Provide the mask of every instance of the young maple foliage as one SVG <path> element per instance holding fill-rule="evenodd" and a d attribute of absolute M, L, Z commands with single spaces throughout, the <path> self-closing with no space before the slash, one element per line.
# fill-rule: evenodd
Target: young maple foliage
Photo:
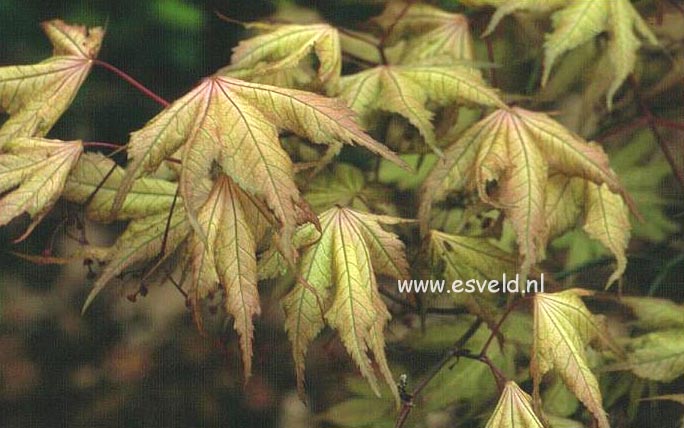
<path fill-rule="evenodd" d="M 391 30 L 386 41 L 391 47 L 387 49 L 387 55 L 402 64 L 448 63 L 474 59 L 474 50 L 467 19 L 463 14 L 450 13 L 427 4 L 417 3 L 410 5 L 403 1 L 394 1 L 388 3 L 383 13 L 373 20 L 385 31 Z"/>
<path fill-rule="evenodd" d="M 318 80 L 326 88 L 335 88 L 340 78 L 342 63 L 342 57 L 338 29 L 326 24 L 296 25 L 274 25 L 259 23 L 246 24 L 246 28 L 265 33 L 240 42 L 233 52 L 230 66 L 218 72 L 249 80 L 272 84 L 281 83 L 277 86 L 307 86 L 312 83 L 309 74 L 302 70 L 302 62 L 309 66 L 311 62 L 306 62 L 307 57 L 314 52 L 320 64 L 317 71 Z M 298 84 L 299 79 L 303 81 L 302 85 Z"/>
<path fill-rule="evenodd" d="M 42 27 L 54 48 L 53 57 L 34 65 L 28 65 L 0 67 L 0 110 L 7 112 L 11 116 L 0 128 L 0 148 L 15 137 L 44 137 L 71 103 L 80 87 L 89 73 L 100 47 L 105 32 L 99 27 L 88 29 L 86 27 L 69 25 L 60 20 L 43 22 Z"/>
<path fill-rule="evenodd" d="M 506 384 L 495 409 L 484 428 L 543 428 L 544 426 L 533 409 L 531 397 L 526 393 L 513 381 L 506 382 Z"/>
<path fill-rule="evenodd" d="M 610 424 L 602 405 L 602 397 L 596 377 L 591 370 L 587 361 L 585 348 L 593 339 L 598 339 L 613 350 L 618 355 L 623 355 L 623 351 L 615 344 L 600 321 L 585 306 L 579 296 L 591 294 L 585 290 L 572 289 L 557 293 L 539 293 L 534 296 L 534 338 L 530 368 L 534 385 L 534 395 L 537 407 L 541 408 L 539 389 L 542 377 L 551 370 L 558 374 L 566 385 L 594 416 L 600 428 L 608 428 Z"/>
<path fill-rule="evenodd" d="M 598 196 L 605 199 L 611 191 L 620 199 L 626 195 L 617 177 L 610 168 L 608 158 L 598 145 L 586 142 L 544 114 L 516 107 L 497 110 L 468 129 L 461 137 L 445 150 L 444 158 L 437 163 L 424 182 L 418 215 L 423 233 L 428 231 L 432 204 L 446 197 L 449 191 L 464 189 L 476 190 L 481 200 L 503 210 L 515 230 L 520 253 L 522 257 L 521 274 L 524 278 L 533 264 L 543 258 L 550 231 L 558 230 L 557 222 L 566 226 L 570 223 L 558 216 L 548 216 L 555 211 L 553 202 L 548 213 L 546 205 L 553 186 L 549 186 L 549 173 L 556 172 L 568 177 L 578 177 L 600 185 L 604 184 L 608 187 L 597 196 L 592 192 L 587 192 L 585 204 L 590 213 L 586 218 L 586 229 L 601 242 L 616 234 L 624 237 L 629 231 L 628 224 L 614 222 L 613 215 L 623 219 L 622 205 L 611 199 L 609 208 L 594 202 Z M 624 271 L 624 249 L 628 241 L 624 239 L 610 241 L 609 249 L 614 252 L 620 261 L 616 274 L 611 277 L 609 285 Z M 493 182 L 497 183 L 494 190 L 487 187 Z"/>
<path fill-rule="evenodd" d="M 173 103 L 140 130 L 133 133 L 127 149 L 131 161 L 113 203 L 113 214 L 119 210 L 136 178 L 154 171 L 169 157 L 180 150 L 182 166 L 179 181 L 179 190 L 189 221 L 202 237 L 202 229 L 198 224 L 195 210 L 190 204 L 195 183 L 209 176 L 214 162 L 244 190 L 264 200 L 281 226 L 281 246 L 287 259 L 295 260 L 295 251 L 291 242 L 296 224 L 303 221 L 302 210 L 304 205 L 295 183 L 292 162 L 280 144 L 277 129 L 287 129 L 318 144 L 356 143 L 399 164 L 405 165 L 394 153 L 364 133 L 356 123 L 352 112 L 337 100 L 302 91 L 252 83 L 228 77 L 214 76 L 204 80 L 199 86 Z"/>
<path fill-rule="evenodd" d="M 602 147 L 579 136 L 544 113 L 508 105 L 478 70 L 467 15 L 448 12 L 427 4 L 397 0 L 388 2 L 383 12 L 369 22 L 379 30 L 374 34 L 338 29 L 329 24 L 245 24 L 258 34 L 235 47 L 230 64 L 204 80 L 130 135 L 125 168 L 99 153 L 84 153 L 84 142 L 42 139 L 71 102 L 97 56 L 104 31 L 52 21 L 42 24 L 55 48 L 53 57 L 37 65 L 0 67 L 0 107 L 10 115 L 0 131 L 0 226 L 27 212 L 32 218 L 29 233 L 60 197 L 83 206 L 88 219 L 98 222 L 129 221 L 111 248 L 88 247 L 80 252 L 106 263 L 84 304 L 84 311 L 112 280 L 142 266 L 144 286 L 173 262 L 189 282 L 187 296 L 200 330 L 204 300 L 219 290 L 238 336 L 245 379 L 251 377 L 255 318 L 261 314 L 260 279 L 291 277 L 292 287 L 281 300 L 300 393 L 304 394 L 306 354 L 312 343 L 327 326 L 334 330 L 370 388 L 363 405 L 374 409 L 372 422 L 347 419 L 343 426 L 403 426 L 401 415 L 395 424 L 382 419 L 392 406 L 378 397 L 384 381 L 405 417 L 414 405 L 442 411 L 461 399 L 462 380 L 482 381 L 475 373 L 442 370 L 455 355 L 494 373 L 499 395 L 486 427 L 545 427 L 548 388 L 541 383 L 548 373 L 556 377 L 575 408 L 562 417 L 575 414 L 582 403 L 599 428 L 609 428 L 609 420 L 587 347 L 597 339 L 607 350 L 595 359 L 611 361 L 608 370 L 629 370 L 637 377 L 669 383 L 684 373 L 683 307 L 667 300 L 628 297 L 623 303 L 635 314 L 638 334 L 615 344 L 599 316 L 589 311 L 582 299 L 593 294 L 578 288 L 532 295 L 532 314 L 517 313 L 521 326 L 502 323 L 524 299 L 513 297 L 506 308 L 497 297 L 470 295 L 445 298 L 453 307 L 431 308 L 432 299 L 401 299 L 397 305 L 425 319 L 430 309 L 465 315 L 446 327 L 459 327 L 476 319 L 430 377 L 440 373 L 446 392 L 437 386 L 422 403 L 396 384 L 385 350 L 385 330 L 392 316 L 379 288 L 381 277 L 404 280 L 429 268 L 431 274 L 448 280 L 487 279 L 539 276 L 549 241 L 581 225 L 587 235 L 611 252 L 617 262 L 606 286 L 615 283 L 625 272 L 630 231 L 629 210 L 637 211 Z M 561 56 L 604 32 L 609 36 L 605 54 L 613 67 L 607 98 L 608 106 L 634 66 L 642 40 L 659 43 L 628 0 L 592 1 L 469 0 L 463 4 L 496 6 L 487 34 L 508 14 L 521 11 L 551 13 L 553 31 L 545 37 L 542 86 Z M 429 154 L 433 167 L 421 165 L 423 154 L 395 153 L 374 138 L 392 143 L 391 134 L 395 131 L 422 140 L 437 155 Z M 361 164 L 330 163 L 344 145 L 358 145 L 384 159 L 375 174 L 364 170 Z M 408 156 L 418 157 L 416 175 L 399 185 L 383 178 L 383 165 L 406 167 Z M 466 229 L 471 213 L 496 212 L 496 225 L 484 233 Z M 443 216 L 462 218 L 456 232 L 436 224 L 431 211 L 436 203 L 448 206 Z M 530 369 L 533 397 L 524 391 L 504 374 Z M 482 117 L 460 120 L 461 104 L 484 110 Z M 326 153 L 300 150 L 302 139 L 326 146 Z M 416 207 L 388 200 L 387 193 L 395 195 L 419 202 Z M 421 233 L 403 233 L 411 225 L 415 207 Z M 463 351 L 475 341 L 484 347 L 479 354 Z M 319 176 L 298 181 L 312 164 Z M 494 403 L 496 391 L 481 394 L 482 403 Z M 416 263 L 410 268 L 400 230 Z M 444 341 L 439 333 L 420 339 Z M 286 143 L 280 132 L 294 133 Z M 655 218 L 664 217 L 661 205 Z"/>
<path fill-rule="evenodd" d="M 346 208 L 331 208 L 320 215 L 321 230 L 319 239 L 304 250 L 298 272 L 298 280 L 293 289 L 282 301 L 286 316 L 285 327 L 292 343 L 300 394 L 304 391 L 304 360 L 308 346 L 323 328 L 326 323 L 338 331 L 345 346 L 374 391 L 379 395 L 377 383 L 368 354 L 370 350 L 382 375 L 398 401 L 398 392 L 386 360 L 384 348 L 385 344 L 383 329 L 391 317 L 379 293 L 375 274 L 381 274 L 399 279 L 408 277 L 408 264 L 405 258 L 404 245 L 395 234 L 383 230 L 379 224 L 398 224 L 406 221 L 402 219 L 359 212 Z"/>
<path fill-rule="evenodd" d="M 55 202 L 59 199 L 64 189 L 69 173 L 83 151 L 83 144 L 79 141 L 67 142 L 37 138 L 22 137 L 11 139 L 5 144 L 3 153 L 0 153 L 0 195 L 0 226 L 4 226 L 12 220 L 25 212 L 31 216 L 32 222 L 19 240 L 27 236 L 50 210 Z"/>
<path fill-rule="evenodd" d="M 614 95 L 634 68 L 642 39 L 654 46 L 658 46 L 658 40 L 629 0 L 592 1 L 559 0 L 545 1 L 493 0 L 467 0 L 466 3 L 473 5 L 491 5 L 497 8 L 484 35 L 491 34 L 503 17 L 517 11 L 552 12 L 553 32 L 547 35 L 544 45 L 545 52 L 542 85 L 546 85 L 555 62 L 565 53 L 576 48 L 607 30 L 610 36 L 606 51 L 612 70 L 612 80 L 606 95 L 606 103 L 611 110 Z"/>

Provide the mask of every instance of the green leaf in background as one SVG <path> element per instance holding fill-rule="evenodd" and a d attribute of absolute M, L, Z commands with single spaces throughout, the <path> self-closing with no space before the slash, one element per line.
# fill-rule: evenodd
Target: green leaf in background
<path fill-rule="evenodd" d="M 149 4 L 150 14 L 155 16 L 159 22 L 174 28 L 196 32 L 200 31 L 204 24 L 205 14 L 205 9 L 198 6 L 187 1 L 179 0 L 155 0 Z"/>

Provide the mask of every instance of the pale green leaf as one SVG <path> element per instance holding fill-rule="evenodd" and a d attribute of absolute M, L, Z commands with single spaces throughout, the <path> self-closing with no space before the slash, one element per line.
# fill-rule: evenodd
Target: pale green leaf
<path fill-rule="evenodd" d="M 445 106 L 457 103 L 466 103 L 486 106 L 505 107 L 495 91 L 487 86 L 480 76 L 470 68 L 463 66 L 442 67 L 434 66 L 380 66 L 341 78 L 340 86 L 340 97 L 368 124 L 374 112 L 382 111 L 397 114 L 405 118 L 418 130 L 428 146 L 439 153 L 432 123 L 433 114 L 427 107 L 427 102 L 431 101 L 440 106 Z"/>
<path fill-rule="evenodd" d="M 393 224 L 404 221 L 396 218 L 359 213 L 347 208 L 335 207 L 321 214 L 320 221 L 322 230 L 320 239 L 305 250 L 301 260 L 295 288 L 285 297 L 286 328 L 292 342 L 299 387 L 303 387 L 304 355 L 309 344 L 326 324 L 337 330 L 347 350 L 375 392 L 380 394 L 374 370 L 371 364 L 371 352 L 381 374 L 397 399 L 398 393 L 385 357 L 383 330 L 390 316 L 377 290 L 376 271 L 392 275 L 403 275 L 407 265 L 403 251 L 403 245 L 396 237 L 381 229 L 378 223 Z"/>
<path fill-rule="evenodd" d="M 317 71 L 318 77 L 323 84 L 331 88 L 335 87 L 340 77 L 342 60 L 339 36 L 337 29 L 327 24 L 287 25 L 248 24 L 248 28 L 252 27 L 260 30 L 263 34 L 241 41 L 233 51 L 231 59 L 231 66 L 223 70 L 230 72 L 233 69 L 248 70 L 244 77 L 250 80 L 248 76 L 262 76 L 277 73 L 297 72 L 296 68 L 303 60 L 311 54 L 315 54 L 320 64 Z"/>
<path fill-rule="evenodd" d="M 163 160 L 183 147 L 180 191 L 191 223 L 197 232 L 202 235 L 195 219 L 192 193 L 198 181 L 211 175 L 213 161 L 246 192 L 265 202 L 281 226 L 280 231 L 282 249 L 289 260 L 294 260 L 294 250 L 290 242 L 297 223 L 304 220 L 302 199 L 294 182 L 292 162 L 279 143 L 278 128 L 287 129 L 319 144 L 357 143 L 381 155 L 403 163 L 396 155 L 364 133 L 355 122 L 353 113 L 339 101 L 310 93 L 245 82 L 232 78 L 215 76 L 206 79 L 196 88 L 172 104 L 148 123 L 144 128 L 134 133 L 128 147 L 131 160 L 113 205 L 113 212 L 119 210 L 136 177 L 157 169 Z"/>
<path fill-rule="evenodd" d="M 585 349 L 589 342 L 597 338 L 614 349 L 617 354 L 621 353 L 607 334 L 604 327 L 586 307 L 579 296 L 587 294 L 581 290 L 574 289 L 556 293 L 539 293 L 534 296 L 534 339 L 530 369 L 533 379 L 535 396 L 538 400 L 540 383 L 544 375 L 551 371 L 560 376 L 564 383 L 594 416 L 600 428 L 609 428 L 609 423 L 606 414 L 602 407 L 602 398 L 597 379 L 589 367 Z"/>
<path fill-rule="evenodd" d="M 387 42 L 400 49 L 399 62 L 404 64 L 413 63 L 420 63 L 425 64 L 426 61 L 434 61 L 447 62 L 474 59 L 473 44 L 469 29 L 468 21 L 464 15 L 447 12 L 427 4 L 415 3 L 410 5 L 403 1 L 390 1 L 382 14 L 373 20 L 385 31 L 392 28 Z"/>
<path fill-rule="evenodd" d="M 243 203 L 240 198 L 241 191 L 227 176 L 219 176 L 205 204 L 198 210 L 197 219 L 206 239 L 206 244 L 195 235 L 191 236 L 189 247 L 193 276 L 192 282 L 194 305 L 198 306 L 198 301 L 220 287 L 224 290 L 226 312 L 234 317 L 234 327 L 240 337 L 245 378 L 251 377 L 252 344 L 254 332 L 253 317 L 260 314 L 260 307 L 257 286 L 256 240 L 248 223 Z"/>
<path fill-rule="evenodd" d="M 23 236 L 27 235 L 40 221 L 50 209 L 61 195 L 70 172 L 83 152 L 83 144 L 79 141 L 72 141 L 66 142 L 55 140 L 21 137 L 8 141 L 5 147 L 5 153 L 0 153 L 0 222 L 0 226 L 6 225 L 13 219 L 26 212 L 32 218 L 32 222 Z"/>
<path fill-rule="evenodd" d="M 506 384 L 493 413 L 486 424 L 485 428 L 543 428 L 543 424 L 535 413 L 532 404 L 531 397 L 526 393 L 513 381 L 506 382 Z"/>
<path fill-rule="evenodd" d="M 111 211 L 113 199 L 124 176 L 124 169 L 116 165 L 114 161 L 98 153 L 85 153 L 79 159 L 68 176 L 62 196 L 67 200 L 81 204 L 89 202 L 86 208 L 86 212 L 89 218 L 96 221 L 104 221 L 108 219 Z M 145 217 L 159 212 L 168 212 L 172 204 L 177 191 L 177 183 L 155 178 L 142 178 L 135 181 L 122 206 L 116 217 L 117 220 L 128 220 Z"/>
<path fill-rule="evenodd" d="M 684 331 L 680 329 L 673 329 L 669 330 L 659 331 L 646 334 L 630 340 L 628 344 L 628 362 L 613 364 L 607 369 L 614 370 L 630 370 L 639 377 L 662 382 L 671 382 L 684 374 Z"/>
<path fill-rule="evenodd" d="M 0 128 L 0 148 L 10 140 L 17 137 L 44 137 L 72 102 L 78 90 L 89 73 L 102 41 L 104 30 L 99 27 L 88 29 L 86 27 L 69 25 L 60 20 L 42 22 L 42 27 L 54 47 L 53 57 L 33 65 L 10 66 L 0 67 L 0 111 L 6 112 L 10 117 Z"/>

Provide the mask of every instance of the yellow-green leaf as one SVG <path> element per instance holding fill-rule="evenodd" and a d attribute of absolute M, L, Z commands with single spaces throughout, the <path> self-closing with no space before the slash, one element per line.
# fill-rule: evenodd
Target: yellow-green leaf
<path fill-rule="evenodd" d="M 298 281 L 293 290 L 285 297 L 286 327 L 292 343 L 300 389 L 303 385 L 304 357 L 309 343 L 326 324 L 337 330 L 347 350 L 375 392 L 380 393 L 370 357 L 371 352 L 381 374 L 396 397 L 398 393 L 385 357 L 383 329 L 390 316 L 377 288 L 376 271 L 395 277 L 405 274 L 407 264 L 403 251 L 403 244 L 393 235 L 381 229 L 378 223 L 393 224 L 403 220 L 394 218 L 360 213 L 347 208 L 335 207 L 321 214 L 320 221 L 322 230 L 320 239 L 305 250 L 300 263 Z"/>
<path fill-rule="evenodd" d="M 495 0 L 476 1 L 468 0 L 472 3 L 489 4 L 498 8 L 491 21 L 486 34 L 491 32 L 504 15 L 524 10 L 544 13 L 554 11 L 551 17 L 554 31 L 546 35 L 544 47 L 544 70 L 542 78 L 542 85 L 546 84 L 553 66 L 565 53 L 578 47 L 604 32 L 608 32 L 610 38 L 605 50 L 611 63 L 612 81 L 606 96 L 607 105 L 611 110 L 614 95 L 634 68 L 638 51 L 642 44 L 642 40 L 657 46 L 658 40 L 636 10 L 629 0 L 596 1 L 568 0 L 535 1 L 531 0 L 507 0 L 503 1 Z"/>
<path fill-rule="evenodd" d="M 547 208 L 554 210 L 553 200 L 549 205 L 547 200 L 548 194 L 549 171 L 559 172 L 567 177 L 580 177 L 598 184 L 604 183 L 613 192 L 625 195 L 616 175 L 610 168 L 608 158 L 599 146 L 586 142 L 544 114 L 529 111 L 517 107 L 496 111 L 471 127 L 445 151 L 445 159 L 439 160 L 426 179 L 422 189 L 419 217 L 424 234 L 429 225 L 431 205 L 447 196 L 449 191 L 457 190 L 466 191 L 476 189 L 481 200 L 503 210 L 516 233 L 520 253 L 523 257 L 520 274 L 525 278 L 531 266 L 543 258 L 550 228 Z M 557 197 L 558 190 L 553 186 L 550 198 Z M 613 211 L 607 215 L 622 214 Z"/>
<path fill-rule="evenodd" d="M 671 382 L 684 374 L 684 331 L 680 328 L 653 332 L 631 339 L 627 345 L 628 351 L 628 358 L 626 362 L 614 364 L 608 368 L 611 370 L 630 370 L 639 377 L 662 382 Z"/>
<path fill-rule="evenodd" d="M 318 77 L 323 84 L 331 88 L 335 87 L 340 78 L 342 60 L 339 36 L 337 29 L 327 24 L 293 25 L 295 24 L 281 25 L 256 24 L 247 26 L 260 30 L 263 34 L 241 41 L 233 51 L 231 59 L 231 66 L 224 70 L 229 72 L 234 69 L 243 70 L 249 69 L 244 77 L 249 80 L 249 76 L 263 76 L 275 73 L 298 73 L 297 67 L 308 55 L 315 54 L 319 62 Z"/>
<path fill-rule="evenodd" d="M 0 128 L 0 148 L 15 137 L 44 137 L 71 103 L 90 70 L 100 47 L 105 31 L 99 27 L 88 29 L 83 26 L 69 25 L 60 20 L 42 22 L 42 27 L 54 48 L 53 57 L 33 65 L 10 66 L 0 67 L 0 110 L 8 113 L 10 117 Z"/>
<path fill-rule="evenodd" d="M 627 262 L 625 251 L 629 241 L 630 233 L 630 225 L 627 208 L 622 198 L 609 190 L 606 184 L 599 186 L 592 183 L 587 183 L 586 211 L 584 229 L 592 238 L 599 241 L 615 255 L 617 262 L 617 267 L 608 280 L 606 288 L 611 285 L 620 278 L 626 269 Z"/>
<path fill-rule="evenodd" d="M 600 428 L 609 428 L 609 422 L 602 405 L 602 398 L 597 379 L 588 365 L 585 347 L 594 339 L 600 339 L 617 353 L 621 355 L 621 350 L 613 344 L 602 325 L 586 307 L 579 297 L 588 293 L 582 290 L 573 289 L 557 293 L 539 293 L 534 296 L 534 338 L 530 370 L 533 378 L 535 399 L 539 398 L 539 386 L 544 375 L 551 371 L 559 375 L 565 384 L 594 416 Z"/>
<path fill-rule="evenodd" d="M 109 262 L 95 283 L 85 302 L 82 310 L 85 312 L 95 298 L 105 287 L 110 281 L 130 267 L 138 263 L 156 259 L 158 263 L 169 257 L 189 234 L 191 230 L 183 205 L 180 201 L 175 206 L 173 212 L 162 212 L 138 219 L 132 220 L 109 251 Z"/>
<path fill-rule="evenodd" d="M 124 169 L 116 165 L 114 161 L 98 153 L 84 153 L 73 168 L 67 179 L 63 194 L 63 198 L 76 203 L 83 204 L 90 201 L 85 210 L 89 218 L 96 221 L 108 221 L 111 210 L 113 199 L 124 176 Z M 142 178 L 135 181 L 122 206 L 116 217 L 117 220 L 129 220 L 143 217 L 162 212 L 168 212 L 172 204 L 177 191 L 177 183 L 155 178 Z"/>
<path fill-rule="evenodd" d="M 15 218 L 25 213 L 30 215 L 32 222 L 24 234 L 25 237 L 40 221 L 61 195 L 67 181 L 67 177 L 83 151 L 83 144 L 79 141 L 72 141 L 66 142 L 55 140 L 21 137 L 9 141 L 5 146 L 5 152 L 0 154 L 0 222 L 0 226 L 5 225 Z"/>
<path fill-rule="evenodd" d="M 281 226 L 280 231 L 282 249 L 289 260 L 295 259 L 291 240 L 296 224 L 301 221 L 303 202 L 294 181 L 293 164 L 279 143 L 278 129 L 287 129 L 316 143 L 323 144 L 356 143 L 399 163 L 404 164 L 394 153 L 364 133 L 355 121 L 354 114 L 339 101 L 307 92 L 251 83 L 227 77 L 214 76 L 204 80 L 199 86 L 175 102 L 154 118 L 142 129 L 133 133 L 128 149 L 131 160 L 113 204 L 113 212 L 119 210 L 135 179 L 141 175 L 156 170 L 164 159 L 182 148 L 180 192 L 193 228 L 201 235 L 201 231 L 195 219 L 195 208 L 191 206 L 192 194 L 197 182 L 210 176 L 214 162 L 246 192 L 265 202 Z"/>
<path fill-rule="evenodd" d="M 535 413 L 532 404 L 531 397 L 526 393 L 513 381 L 506 382 L 506 384 L 495 409 L 484 428 L 543 428 L 543 424 Z"/>
<path fill-rule="evenodd" d="M 439 153 L 432 123 L 433 114 L 427 107 L 428 100 L 440 106 L 462 103 L 504 108 L 505 105 L 498 96 L 495 90 L 491 89 L 473 69 L 465 66 L 442 67 L 438 66 L 379 66 L 355 74 L 343 77 L 340 82 L 340 96 L 367 124 L 371 123 L 371 118 L 374 113 L 381 111 L 397 114 L 407 119 L 420 133 L 428 146 Z"/>
<path fill-rule="evenodd" d="M 198 301 L 221 286 L 225 293 L 225 302 L 226 312 L 234 317 L 234 329 L 239 333 L 245 377 L 247 380 L 251 375 L 252 344 L 253 338 L 253 317 L 260 314 L 260 307 L 257 286 L 256 242 L 240 197 L 241 190 L 228 178 L 222 175 L 217 180 L 205 203 L 198 211 L 197 219 L 206 239 L 206 243 L 195 234 L 190 238 L 189 249 L 191 259 L 193 299 L 197 308 Z"/>
<path fill-rule="evenodd" d="M 433 62 L 449 62 L 474 59 L 474 53 L 472 40 L 467 19 L 464 15 L 447 12 L 427 4 L 420 3 L 408 4 L 402 0 L 389 2 L 382 14 L 373 20 L 385 31 L 392 29 L 387 42 L 393 45 L 388 51 L 388 56 L 392 55 L 393 47 L 400 51 L 398 62 L 403 64 Z"/>
<path fill-rule="evenodd" d="M 638 319 L 637 323 L 639 327 L 647 329 L 664 328 L 684 327 L 684 305 L 678 304 L 668 299 L 641 297 L 621 297 L 620 302 L 630 308 Z"/>

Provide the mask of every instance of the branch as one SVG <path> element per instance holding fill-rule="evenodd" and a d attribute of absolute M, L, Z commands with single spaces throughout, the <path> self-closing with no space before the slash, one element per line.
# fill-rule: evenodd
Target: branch
<path fill-rule="evenodd" d="M 141 83 L 123 71 L 111 64 L 107 62 L 98 59 L 94 59 L 93 62 L 94 64 L 102 67 L 115 74 L 119 77 L 127 82 L 137 89 L 142 93 L 159 104 L 163 107 L 168 107 L 170 103 L 146 87 Z"/>
<path fill-rule="evenodd" d="M 646 120 L 652 133 L 656 139 L 676 178 L 680 186 L 684 189 L 684 173 L 681 168 L 678 167 L 674 156 L 669 146 L 669 143 L 661 133 L 658 127 L 658 119 L 654 116 L 642 97 L 639 84 L 632 74 L 629 79 L 631 85 L 632 85 L 635 95 L 637 101 L 643 116 Z"/>
<path fill-rule="evenodd" d="M 395 428 L 402 428 L 404 425 L 412 409 L 414 400 L 440 371 L 445 366 L 455 357 L 470 355 L 470 351 L 461 349 L 475 334 L 483 322 L 479 317 L 458 340 L 454 344 L 445 354 L 439 362 L 433 367 L 422 381 L 416 385 L 411 394 L 402 398 L 402 405 L 395 424 Z"/>
<path fill-rule="evenodd" d="M 393 21 L 384 33 L 379 42 L 378 46 L 382 61 L 382 62 L 385 65 L 389 64 L 385 53 L 386 44 L 395 27 L 399 21 L 403 18 L 413 4 L 413 0 L 408 0 L 403 8 L 398 15 L 394 22 Z"/>

